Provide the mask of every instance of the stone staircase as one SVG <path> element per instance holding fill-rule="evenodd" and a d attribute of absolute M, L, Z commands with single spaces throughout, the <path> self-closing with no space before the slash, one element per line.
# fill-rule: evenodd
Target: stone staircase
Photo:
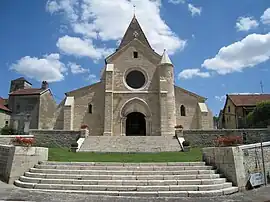
<path fill-rule="evenodd" d="M 232 183 L 228 182 L 213 170 L 211 166 L 206 166 L 204 162 L 179 162 L 157 163 L 123 163 L 97 162 L 89 163 L 41 162 L 37 164 L 17 180 L 15 181 L 15 185 L 19 187 L 37 190 L 66 192 L 75 193 L 84 193 L 96 195 L 122 196 L 173 197 L 188 197 L 217 196 L 231 194 L 237 192 L 238 188 L 232 186 Z"/>
<path fill-rule="evenodd" d="M 83 142 L 79 152 L 158 152 L 177 151 L 181 151 L 182 149 L 178 141 L 175 137 L 171 136 L 88 136 Z"/>

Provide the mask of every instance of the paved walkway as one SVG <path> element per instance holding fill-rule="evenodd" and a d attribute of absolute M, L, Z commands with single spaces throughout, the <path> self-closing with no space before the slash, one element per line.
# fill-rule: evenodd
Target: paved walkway
<path fill-rule="evenodd" d="M 145 202 L 204 202 L 270 202 L 270 186 L 264 187 L 249 191 L 235 194 L 229 196 L 225 196 L 212 198 L 169 198 L 171 199 L 165 198 L 142 198 L 120 197 L 114 197 L 96 196 L 84 194 L 71 194 L 63 193 L 47 192 L 27 190 L 15 187 L 12 185 L 7 185 L 0 181 L 0 201 L 26 201 L 49 202 L 47 201 L 54 202 L 58 202 L 62 201 L 69 202 L 98 202 Z"/>

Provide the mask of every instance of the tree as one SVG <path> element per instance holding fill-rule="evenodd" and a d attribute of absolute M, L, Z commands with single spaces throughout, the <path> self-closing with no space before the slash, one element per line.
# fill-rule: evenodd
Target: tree
<path fill-rule="evenodd" d="M 270 101 L 264 101 L 259 103 L 258 103 L 255 108 L 252 112 L 248 114 L 247 118 L 247 122 L 250 127 L 259 128 L 266 128 L 269 124 L 270 126 Z"/>

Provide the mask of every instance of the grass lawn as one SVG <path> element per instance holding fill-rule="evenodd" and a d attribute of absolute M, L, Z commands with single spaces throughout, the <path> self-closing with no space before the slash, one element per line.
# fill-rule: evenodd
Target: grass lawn
<path fill-rule="evenodd" d="M 85 152 L 77 153 L 69 152 L 68 149 L 58 148 L 49 148 L 49 161 L 73 162 L 187 162 L 202 161 L 202 153 L 201 148 L 193 148 L 188 152 L 171 152 L 149 153 L 103 153 Z"/>

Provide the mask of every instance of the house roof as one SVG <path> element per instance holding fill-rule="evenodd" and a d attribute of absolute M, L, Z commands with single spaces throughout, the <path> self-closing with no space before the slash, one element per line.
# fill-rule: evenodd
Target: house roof
<path fill-rule="evenodd" d="M 6 102 L 6 99 L 5 99 L 1 97 L 0 98 L 0 110 L 3 110 L 8 112 L 12 111 L 5 106 Z"/>
<path fill-rule="evenodd" d="M 270 94 L 228 94 L 227 97 L 233 102 L 235 106 L 254 106 L 259 102 L 265 101 L 269 100 L 270 102 Z"/>
<path fill-rule="evenodd" d="M 12 96 L 13 95 L 39 95 L 48 90 L 49 89 L 34 88 L 29 88 L 25 89 L 19 89 L 8 94 Z"/>
<path fill-rule="evenodd" d="M 24 81 L 30 84 L 31 86 L 32 84 L 23 77 L 19 77 L 21 78 L 14 79 L 13 81 Z"/>

